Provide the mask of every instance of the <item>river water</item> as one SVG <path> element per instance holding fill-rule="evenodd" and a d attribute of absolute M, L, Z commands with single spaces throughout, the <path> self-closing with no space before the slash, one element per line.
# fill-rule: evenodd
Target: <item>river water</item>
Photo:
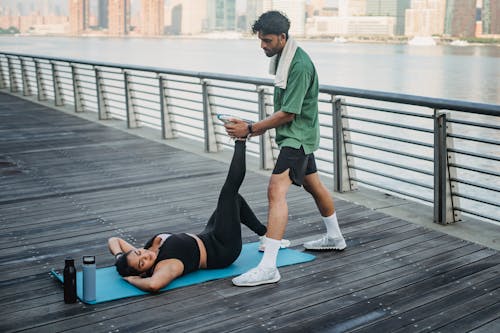
<path fill-rule="evenodd" d="M 315 41 L 306 40 L 298 42 L 310 55 L 316 66 L 321 84 L 340 86 L 425 96 L 496 104 L 500 104 L 500 47 L 483 45 L 455 46 L 448 45 L 426 46 L 415 46 L 399 44 L 339 43 L 328 41 Z M 136 38 L 78 38 L 56 37 L 0 37 L 0 50 L 31 54 L 71 58 L 178 69 L 240 75 L 267 78 L 268 59 L 261 50 L 258 38 L 235 40 L 231 39 L 161 38 L 142 39 Z"/>

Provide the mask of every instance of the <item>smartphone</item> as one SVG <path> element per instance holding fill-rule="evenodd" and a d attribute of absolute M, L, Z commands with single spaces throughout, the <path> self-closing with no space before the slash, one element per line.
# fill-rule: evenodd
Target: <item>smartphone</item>
<path fill-rule="evenodd" d="M 233 123 L 229 120 L 231 119 L 238 118 L 236 117 L 225 114 L 217 114 L 217 118 L 225 124 L 230 124 Z"/>

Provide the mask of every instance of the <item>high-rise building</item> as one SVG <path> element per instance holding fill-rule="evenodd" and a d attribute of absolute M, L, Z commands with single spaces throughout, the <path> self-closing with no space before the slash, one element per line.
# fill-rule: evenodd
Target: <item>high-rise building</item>
<path fill-rule="evenodd" d="M 305 0 L 297 0 L 293 1 L 281 0 L 273 0 L 272 5 L 272 9 L 280 11 L 284 13 L 289 19 L 291 23 L 290 29 L 289 33 L 293 36 L 305 36 L 305 25 L 306 9 L 306 5 Z"/>
<path fill-rule="evenodd" d="M 162 35 L 164 32 L 164 0 L 141 0 L 141 33 L 146 36 L 157 35 Z"/>
<path fill-rule="evenodd" d="M 423 36 L 442 35 L 444 31 L 444 16 L 446 0 L 412 0 L 411 4 L 411 8 L 406 10 L 405 29 L 405 36 Z"/>
<path fill-rule="evenodd" d="M 125 35 L 129 33 L 130 27 L 130 14 L 131 16 L 130 7 L 130 0 L 108 0 L 108 12 L 109 16 L 108 23 L 109 24 L 108 29 L 109 34 L 114 35 Z"/>
<path fill-rule="evenodd" d="M 208 5 L 207 9 L 208 13 L 208 31 L 231 31 L 236 30 L 236 0 L 208 0 Z"/>
<path fill-rule="evenodd" d="M 108 0 L 99 0 L 98 3 L 98 26 L 103 29 L 107 29 L 108 27 L 108 16 L 109 18 L 108 9 Z"/>
<path fill-rule="evenodd" d="M 405 11 L 410 8 L 411 0 L 366 0 L 366 15 L 371 16 L 383 16 L 396 17 L 395 35 L 403 35 L 405 31 Z"/>
<path fill-rule="evenodd" d="M 475 34 L 476 10 L 476 0 L 447 0 L 446 5 L 444 33 L 446 35 L 456 37 L 473 37 Z"/>
<path fill-rule="evenodd" d="M 482 15 L 482 26 L 483 34 L 496 34 L 494 35 L 500 34 L 500 0 L 483 0 Z"/>
<path fill-rule="evenodd" d="M 207 30 L 207 0 L 199 0 L 195 1 L 189 0 L 170 0 L 167 5 L 165 12 L 165 24 L 168 28 L 170 34 L 195 35 Z"/>
<path fill-rule="evenodd" d="M 338 15 L 342 17 L 357 16 L 363 16 L 366 14 L 367 6 L 367 0 L 339 0 L 338 5 Z M 387 16 L 385 15 L 375 15 L 378 16 Z"/>
<path fill-rule="evenodd" d="M 272 0 L 247 0 L 246 12 L 248 25 L 248 29 L 251 29 L 251 27 L 261 14 L 268 11 L 272 9 Z"/>
<path fill-rule="evenodd" d="M 69 14 L 70 24 L 70 33 L 74 35 L 80 34 L 88 29 L 89 23 L 89 0 L 69 0 L 69 8 L 70 16 Z"/>

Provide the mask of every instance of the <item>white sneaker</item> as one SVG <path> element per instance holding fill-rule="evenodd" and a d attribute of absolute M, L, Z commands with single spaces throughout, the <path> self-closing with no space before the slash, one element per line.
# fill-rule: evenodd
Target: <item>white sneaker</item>
<path fill-rule="evenodd" d="M 266 236 L 260 236 L 259 239 L 259 246 L 258 250 L 261 252 L 264 252 L 265 250 L 265 246 Z M 288 248 L 291 244 L 291 242 L 287 239 L 282 239 L 281 242 L 280 248 Z"/>
<path fill-rule="evenodd" d="M 281 278 L 278 268 L 262 268 L 258 266 L 237 277 L 232 279 L 232 283 L 237 286 L 256 286 L 266 284 L 274 283 L 278 282 Z"/>
<path fill-rule="evenodd" d="M 325 234 L 322 238 L 304 243 L 303 245 L 306 249 L 311 250 L 344 250 L 346 247 L 346 243 L 343 237 L 337 238 L 332 238 Z"/>

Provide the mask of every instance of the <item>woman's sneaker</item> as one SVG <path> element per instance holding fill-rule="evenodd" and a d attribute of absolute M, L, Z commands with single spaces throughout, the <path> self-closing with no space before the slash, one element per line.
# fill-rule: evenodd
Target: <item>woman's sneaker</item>
<path fill-rule="evenodd" d="M 265 252 L 265 248 L 266 236 L 260 236 L 259 239 L 259 249 L 257 249 L 261 252 Z M 281 242 L 280 248 L 288 248 L 291 244 L 291 242 L 287 239 L 282 239 Z"/>
<path fill-rule="evenodd" d="M 281 278 L 280 274 L 278 269 L 274 267 L 272 268 L 266 268 L 256 267 L 237 277 L 232 279 L 232 283 L 237 286 L 258 286 L 258 285 L 274 283 L 278 282 Z"/>
<path fill-rule="evenodd" d="M 306 249 L 311 250 L 344 250 L 346 247 L 346 243 L 344 238 L 343 237 L 337 238 L 332 238 L 325 234 L 322 238 L 304 243 L 303 245 Z"/>

